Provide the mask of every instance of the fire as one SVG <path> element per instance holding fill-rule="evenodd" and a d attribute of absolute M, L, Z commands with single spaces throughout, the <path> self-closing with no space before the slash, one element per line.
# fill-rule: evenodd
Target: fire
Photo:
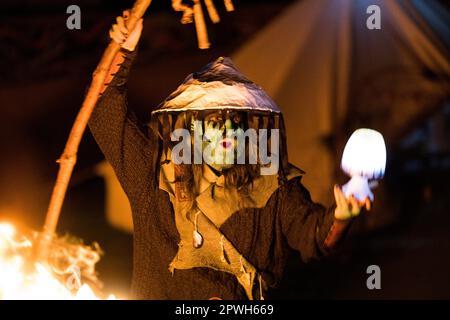
<path fill-rule="evenodd" d="M 94 286 L 100 286 L 95 273 L 95 265 L 100 256 L 98 248 L 93 248 L 77 243 L 72 243 L 66 238 L 55 239 L 52 244 L 52 253 L 47 263 L 35 262 L 31 263 L 31 258 L 33 242 L 37 237 L 21 235 L 12 224 L 0 223 L 0 299 L 13 300 L 49 299 L 54 300 L 99 300 L 100 298 L 89 284 L 83 282 L 85 278 Z M 116 299 L 112 294 L 107 299 Z"/>

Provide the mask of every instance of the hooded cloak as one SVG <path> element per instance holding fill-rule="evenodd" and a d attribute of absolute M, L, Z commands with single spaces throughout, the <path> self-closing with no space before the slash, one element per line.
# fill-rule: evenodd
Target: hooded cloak
<path fill-rule="evenodd" d="M 281 111 L 264 91 L 240 74 L 229 58 L 219 58 L 200 71 L 189 75 L 176 91 L 169 96 L 153 113 L 150 126 L 141 125 L 132 111 L 128 109 L 126 99 L 126 85 L 129 72 L 135 54 L 122 50 L 125 61 L 99 100 L 89 122 L 90 129 L 105 156 L 112 166 L 130 202 L 133 214 L 134 234 L 134 255 L 132 291 L 135 298 L 146 299 L 208 299 L 215 296 L 224 299 L 262 299 L 266 288 L 277 286 L 282 275 L 290 248 L 299 250 L 303 262 L 322 257 L 331 250 L 325 243 L 334 221 L 334 207 L 327 209 L 311 200 L 309 193 L 301 183 L 302 171 L 289 165 L 287 158 L 285 132 Z M 226 111 L 230 109 L 245 111 L 248 115 L 247 126 L 253 128 L 278 128 L 280 132 L 280 167 L 277 175 L 263 176 L 255 180 L 245 198 L 235 189 L 221 188 L 220 177 L 210 183 L 208 189 L 216 188 L 212 197 L 212 192 L 201 193 L 184 208 L 185 204 L 183 195 L 190 191 L 175 183 L 178 167 L 174 166 L 172 172 L 163 168 L 168 163 L 171 147 L 170 133 L 181 116 L 187 126 L 192 118 L 201 120 L 205 111 L 212 109 Z M 202 244 L 197 248 L 193 245 L 200 240 L 194 235 L 196 230 L 201 235 Z M 168 178 L 171 173 L 174 179 Z"/>

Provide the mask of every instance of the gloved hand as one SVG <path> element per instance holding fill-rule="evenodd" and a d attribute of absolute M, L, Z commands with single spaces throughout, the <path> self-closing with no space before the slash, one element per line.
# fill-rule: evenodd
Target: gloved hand
<path fill-rule="evenodd" d="M 126 22 L 130 15 L 129 9 L 123 12 L 123 16 L 118 16 L 116 20 L 117 23 L 113 25 L 109 32 L 109 34 L 112 40 L 121 45 L 121 47 L 125 49 L 130 51 L 134 51 L 138 42 L 140 38 L 143 26 L 143 20 L 142 18 L 138 20 L 134 29 L 130 33 L 126 26 Z"/>
<path fill-rule="evenodd" d="M 334 215 L 336 219 L 341 220 L 346 220 L 357 216 L 361 213 L 361 208 L 365 206 L 367 210 L 370 210 L 371 204 L 370 199 L 367 197 L 362 201 L 357 200 L 353 195 L 347 198 L 338 185 L 334 185 L 334 195 L 336 203 L 336 207 Z"/>

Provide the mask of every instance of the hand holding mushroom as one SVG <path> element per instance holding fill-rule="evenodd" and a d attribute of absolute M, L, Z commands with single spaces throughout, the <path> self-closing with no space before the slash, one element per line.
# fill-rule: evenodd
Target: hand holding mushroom
<path fill-rule="evenodd" d="M 371 203 L 374 198 L 369 185 L 369 180 L 376 180 L 381 179 L 384 175 L 386 163 L 386 149 L 383 137 L 379 132 L 369 129 L 358 129 L 352 134 L 345 147 L 342 158 L 341 167 L 351 177 L 350 181 L 341 188 L 337 184 L 334 188 L 334 194 L 336 203 L 335 218 L 341 220 L 346 220 L 359 215 L 361 208 L 365 206 L 367 210 L 370 210 Z"/>

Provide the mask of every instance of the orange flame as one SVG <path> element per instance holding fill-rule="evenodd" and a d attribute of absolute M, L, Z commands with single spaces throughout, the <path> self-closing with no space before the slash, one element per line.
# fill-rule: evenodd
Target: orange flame
<path fill-rule="evenodd" d="M 31 251 L 33 244 L 33 240 L 18 233 L 13 225 L 0 222 L 0 299 L 11 300 L 49 299 L 54 300 L 100 300 L 98 296 L 88 284 L 82 282 L 82 273 L 90 275 L 91 279 L 96 280 L 95 273 L 95 264 L 99 259 L 99 253 L 80 244 L 67 244 L 64 239 L 57 239 L 57 244 L 52 247 L 58 253 L 53 256 L 53 262 L 46 264 L 38 262 L 33 263 L 34 269 L 31 273 L 26 271 L 26 266 L 30 261 Z M 110 295 L 107 299 L 115 299 L 114 295 Z M 61 265 L 65 266 L 62 272 Z"/>

